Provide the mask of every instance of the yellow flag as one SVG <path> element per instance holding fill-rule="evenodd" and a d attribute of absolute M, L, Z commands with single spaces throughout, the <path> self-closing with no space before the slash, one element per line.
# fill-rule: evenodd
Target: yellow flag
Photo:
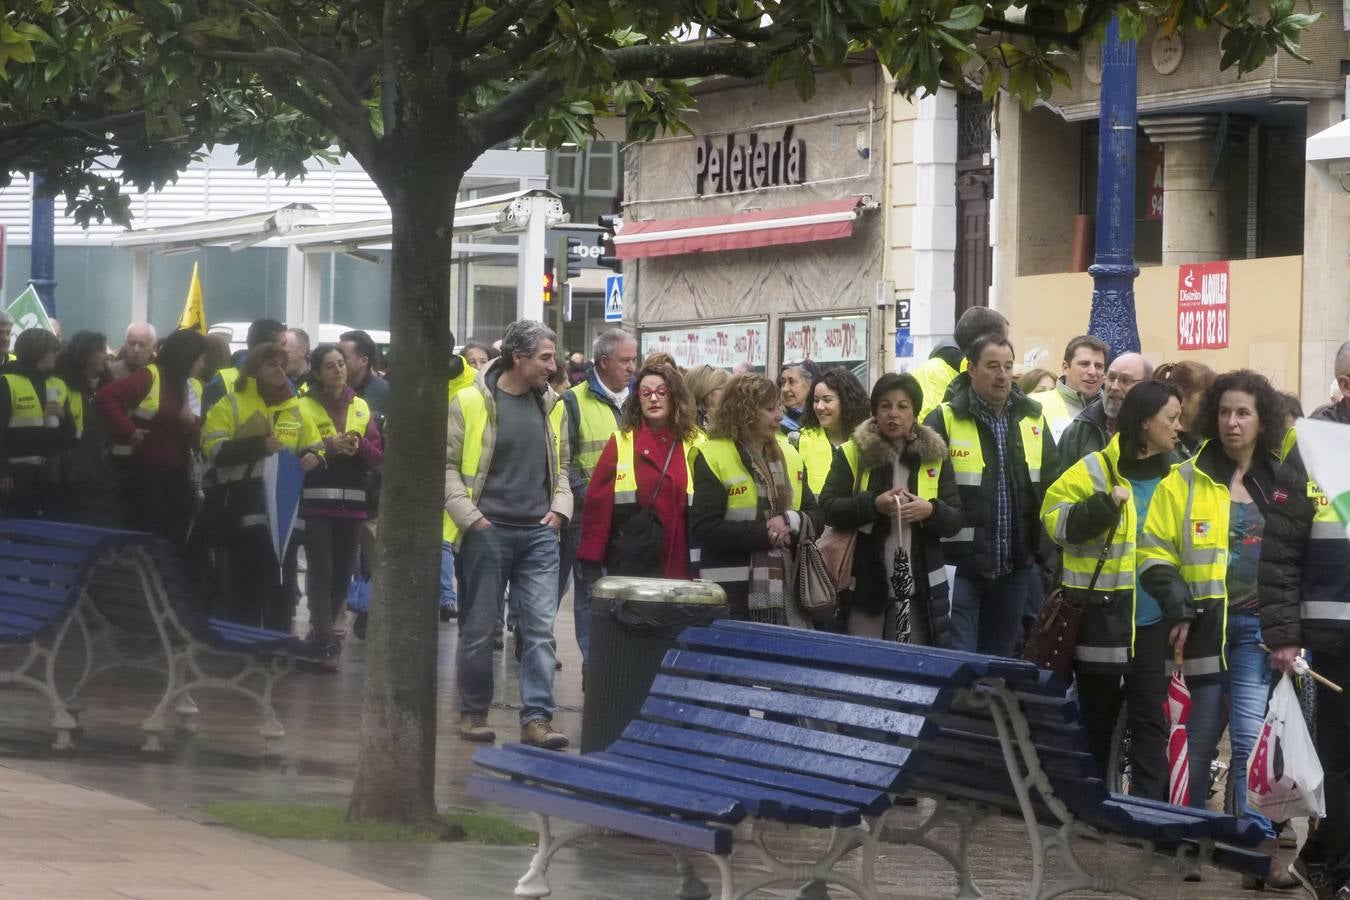
<path fill-rule="evenodd" d="M 198 264 L 194 262 L 194 266 L 187 294 L 183 311 L 178 322 L 178 328 L 196 330 L 205 335 L 207 328 L 204 311 L 201 285 L 198 274 Z"/>

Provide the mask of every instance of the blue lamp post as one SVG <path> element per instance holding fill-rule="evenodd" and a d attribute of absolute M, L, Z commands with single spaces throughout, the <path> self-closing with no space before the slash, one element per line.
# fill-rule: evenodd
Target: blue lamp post
<path fill-rule="evenodd" d="M 31 234 L 30 257 L 30 282 L 49 316 L 56 315 L 54 290 L 56 285 L 54 266 L 54 198 L 50 195 L 42 196 L 43 179 L 35 174 L 32 179 Z"/>
<path fill-rule="evenodd" d="M 1140 350 L 1133 283 L 1139 271 L 1134 256 L 1136 142 L 1137 114 L 1137 50 L 1135 41 L 1121 39 L 1119 20 L 1112 18 L 1102 50 L 1101 100 L 1094 260 L 1088 271 L 1094 280 L 1089 332 L 1109 344 L 1112 356 Z"/>

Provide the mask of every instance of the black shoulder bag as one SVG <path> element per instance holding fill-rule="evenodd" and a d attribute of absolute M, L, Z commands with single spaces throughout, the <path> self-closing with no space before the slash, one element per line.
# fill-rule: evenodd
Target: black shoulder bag
<path fill-rule="evenodd" d="M 659 577 L 662 572 L 662 551 L 664 544 L 664 529 L 652 508 L 670 465 L 674 451 L 683 444 L 672 437 L 672 444 L 647 508 L 640 508 L 620 526 L 617 533 L 611 538 L 607 552 L 605 566 L 608 575 Z M 636 484 L 637 462 L 635 457 L 634 464 L 634 483 Z"/>

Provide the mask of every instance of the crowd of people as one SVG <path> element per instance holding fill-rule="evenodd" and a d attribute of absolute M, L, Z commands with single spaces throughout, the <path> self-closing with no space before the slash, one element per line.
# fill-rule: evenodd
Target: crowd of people
<path fill-rule="evenodd" d="M 1327 779 L 1327 814 L 1286 872 L 1277 824 L 1246 807 L 1245 775 L 1274 678 L 1290 676 L 1296 656 L 1308 651 L 1331 680 L 1350 683 L 1350 541 L 1303 465 L 1292 428 L 1299 402 L 1251 370 L 1217 373 L 1192 360 L 1155 367 L 1140 353 L 1117 354 L 1091 335 L 1069 341 L 1058 372 L 1019 369 L 1004 315 L 981 307 L 963 313 L 952 337 L 908 373 L 884 373 L 869 388 L 850 369 L 792 360 L 776 376 L 704 366 L 683 370 L 665 353 L 641 357 L 635 336 L 618 328 L 599 335 L 589 356 L 560 354 L 556 334 L 539 322 L 515 321 L 495 344 L 471 340 L 451 359 L 444 495 L 441 618 L 457 620 L 456 686 L 464 740 L 492 742 L 493 656 L 510 621 L 519 668 L 521 741 L 558 750 L 570 740 L 553 726 L 557 609 L 570 589 L 585 681 L 591 585 L 604 574 L 703 579 L 722 586 L 733 618 L 1001 655 L 1018 654 L 1047 592 L 1057 588 L 1088 599 L 1073 670 L 1093 755 L 1107 775 L 1119 717 L 1128 721 L 1131 792 L 1167 800 L 1166 682 L 1178 659 L 1192 691 L 1189 762 L 1192 805 L 1208 804 L 1212 763 L 1226 727 L 1235 811 L 1260 823 L 1275 861 L 1265 886 L 1317 885 L 1321 896 L 1350 898 L 1350 703 L 1330 691 L 1318 693 L 1314 729 Z M 325 668 L 337 667 L 349 586 L 373 545 L 388 389 L 374 342 L 361 330 L 312 348 L 305 332 L 265 318 L 250 326 L 246 349 L 233 355 L 220 337 L 179 330 L 160 340 L 148 323 L 133 324 L 115 353 L 101 334 L 23 331 L 9 354 L 9 324 L 0 318 L 4 389 L 0 391 L 0 498 L 5 514 L 147 529 L 183 547 L 219 615 L 244 624 L 291 631 L 298 597 L 296 547 L 305 547 L 311 637 Z M 827 528 L 856 537 L 850 575 L 831 618 L 808 613 L 793 574 L 800 544 Z M 299 537 L 280 561 L 266 532 L 262 477 L 267 459 L 285 448 L 305 472 Z M 1350 424 L 1350 400 L 1341 395 L 1312 415 Z M 1350 395 L 1350 342 L 1336 356 L 1339 390 Z"/>
<path fill-rule="evenodd" d="M 45 329 L 26 329 L 8 346 L 14 324 L 0 315 L 0 350 L 6 357 L 0 401 L 0 507 L 8 517 L 37 518 L 148 531 L 178 546 L 188 559 L 210 614 L 248 626 L 293 631 L 298 594 L 297 553 L 305 547 L 311 642 L 318 667 L 336 669 L 344 630 L 340 624 L 365 522 L 375 514 L 382 450 L 381 431 L 389 387 L 376 372 L 379 350 L 365 331 L 344 332 L 339 343 L 313 347 L 306 332 L 266 318 L 251 324 L 245 349 L 233 354 L 224 336 L 180 329 L 160 339 L 149 322 L 132 323 L 121 347 L 113 351 L 103 334 L 83 330 L 64 341 Z M 297 455 L 304 479 L 295 535 L 285 559 L 278 561 L 268 529 L 263 482 L 264 461 L 284 448 Z"/>
<path fill-rule="evenodd" d="M 952 337 L 909 373 L 884 373 L 869 390 L 850 370 L 790 361 L 775 378 L 702 366 L 683 371 L 664 353 L 640 360 L 636 339 L 620 329 L 599 336 L 589 366 L 559 360 L 555 333 L 534 321 L 511 324 L 496 360 L 451 397 L 447 471 L 447 534 L 460 565 L 460 732 L 466 740 L 493 741 L 486 714 L 492 698 L 490 647 L 508 596 L 520 650 L 522 740 L 548 748 L 567 746 L 551 724 L 555 613 L 570 580 L 583 665 L 588 654 L 589 586 L 604 573 L 699 579 L 720 584 L 734 618 L 994 654 L 1017 655 L 1048 591 L 1059 588 L 1088 600 L 1075 660 L 1075 686 L 1095 757 L 1107 775 L 1120 716 L 1128 721 L 1129 786 L 1137 796 L 1168 800 L 1166 689 L 1178 659 L 1192 691 L 1189 756 L 1192 805 L 1211 802 L 1211 765 L 1227 728 L 1234 811 L 1261 824 L 1275 863 L 1265 881 L 1247 878 L 1247 887 L 1291 887 L 1296 876 L 1330 896 L 1350 881 L 1350 707 L 1338 694 L 1319 693 L 1314 728 L 1327 777 L 1327 815 L 1289 868 L 1279 828 L 1247 807 L 1245 778 L 1274 678 L 1291 674 L 1294 657 L 1310 650 L 1333 680 L 1350 681 L 1342 640 L 1350 625 L 1350 543 L 1302 465 L 1292 430 L 1299 402 L 1253 371 L 1218 373 L 1190 359 L 1155 367 L 1141 353 L 1118 354 L 1091 335 L 1069 341 L 1058 373 L 1018 370 L 1005 317 L 980 307 L 963 314 Z M 791 572 L 801 539 L 826 527 L 856 535 L 851 578 L 830 621 L 808 615 Z M 1313 414 L 1350 424 L 1350 401 L 1338 396 Z M 1349 343 L 1335 360 L 1339 388 L 1350 395 Z"/>

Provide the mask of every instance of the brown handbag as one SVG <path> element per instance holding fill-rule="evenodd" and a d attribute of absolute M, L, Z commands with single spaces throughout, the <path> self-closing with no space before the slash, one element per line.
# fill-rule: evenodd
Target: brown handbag
<path fill-rule="evenodd" d="M 791 571 L 791 587 L 803 612 L 814 622 L 826 622 L 834 619 L 838 606 L 838 588 L 819 547 L 819 542 L 814 533 L 814 524 L 809 517 L 802 514 L 796 559 Z"/>
<path fill-rule="evenodd" d="M 1106 539 L 1086 593 L 1070 595 L 1060 586 L 1052 591 L 1043 603 L 1023 649 L 1022 658 L 1056 674 L 1066 681 L 1072 678 L 1074 659 L 1088 598 L 1092 593 L 1108 558 L 1121 518 L 1117 518 Z"/>
<path fill-rule="evenodd" d="M 839 529 L 827 526 L 815 542 L 815 547 L 830 578 L 838 591 L 848 590 L 853 584 L 853 565 L 858 536 L 858 531 L 850 529 Z"/>

